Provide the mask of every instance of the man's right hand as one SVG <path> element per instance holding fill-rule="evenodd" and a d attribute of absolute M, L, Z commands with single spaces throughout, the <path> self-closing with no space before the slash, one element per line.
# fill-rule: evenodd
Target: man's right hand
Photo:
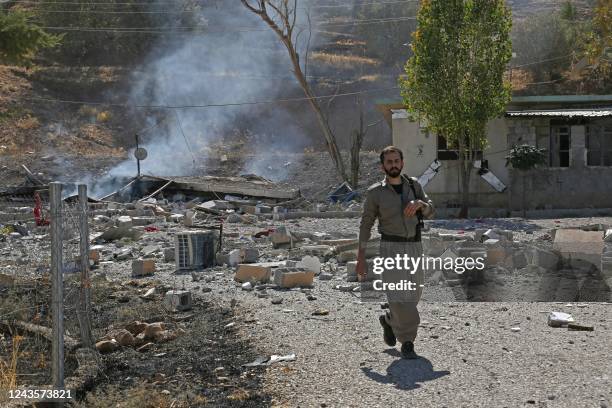
<path fill-rule="evenodd" d="M 358 255 L 356 270 L 358 281 L 362 282 L 366 281 L 367 277 L 367 263 L 365 257 L 365 251 L 360 249 Z"/>

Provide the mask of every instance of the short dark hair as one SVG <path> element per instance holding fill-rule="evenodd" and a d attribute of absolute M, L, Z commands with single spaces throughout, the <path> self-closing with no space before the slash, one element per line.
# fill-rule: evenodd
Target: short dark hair
<path fill-rule="evenodd" d="M 384 164 L 384 158 L 386 154 L 394 152 L 398 153 L 400 156 L 401 160 L 403 160 L 403 153 L 400 149 L 395 146 L 387 146 L 381 151 L 380 156 L 380 160 L 381 164 Z"/>

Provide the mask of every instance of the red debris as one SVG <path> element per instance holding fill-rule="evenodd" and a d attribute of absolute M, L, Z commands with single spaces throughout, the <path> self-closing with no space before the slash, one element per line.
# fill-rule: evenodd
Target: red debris
<path fill-rule="evenodd" d="M 34 196 L 35 200 L 35 206 L 33 211 L 36 225 L 39 226 L 44 226 L 49 225 L 49 220 L 45 219 L 47 218 L 43 216 L 42 202 L 40 196 L 38 192 L 35 192 Z"/>
<path fill-rule="evenodd" d="M 144 228 L 144 231 L 147 232 L 156 232 L 160 231 L 159 228 L 158 228 L 154 226 L 148 226 Z"/>

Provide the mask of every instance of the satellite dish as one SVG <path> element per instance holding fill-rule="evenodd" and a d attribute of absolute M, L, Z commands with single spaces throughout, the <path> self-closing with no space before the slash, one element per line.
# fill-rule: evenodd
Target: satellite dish
<path fill-rule="evenodd" d="M 148 154 L 147 150 L 144 148 L 137 148 L 134 153 L 135 158 L 138 160 L 144 160 L 147 158 Z"/>

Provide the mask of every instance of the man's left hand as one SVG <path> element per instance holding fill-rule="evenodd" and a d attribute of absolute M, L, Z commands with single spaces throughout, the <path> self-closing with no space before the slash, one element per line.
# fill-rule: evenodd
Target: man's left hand
<path fill-rule="evenodd" d="M 404 212 L 404 216 L 409 217 L 414 216 L 418 210 L 423 208 L 425 207 L 425 203 L 423 201 L 419 200 L 413 200 L 409 202 L 409 204 L 405 207 Z"/>

